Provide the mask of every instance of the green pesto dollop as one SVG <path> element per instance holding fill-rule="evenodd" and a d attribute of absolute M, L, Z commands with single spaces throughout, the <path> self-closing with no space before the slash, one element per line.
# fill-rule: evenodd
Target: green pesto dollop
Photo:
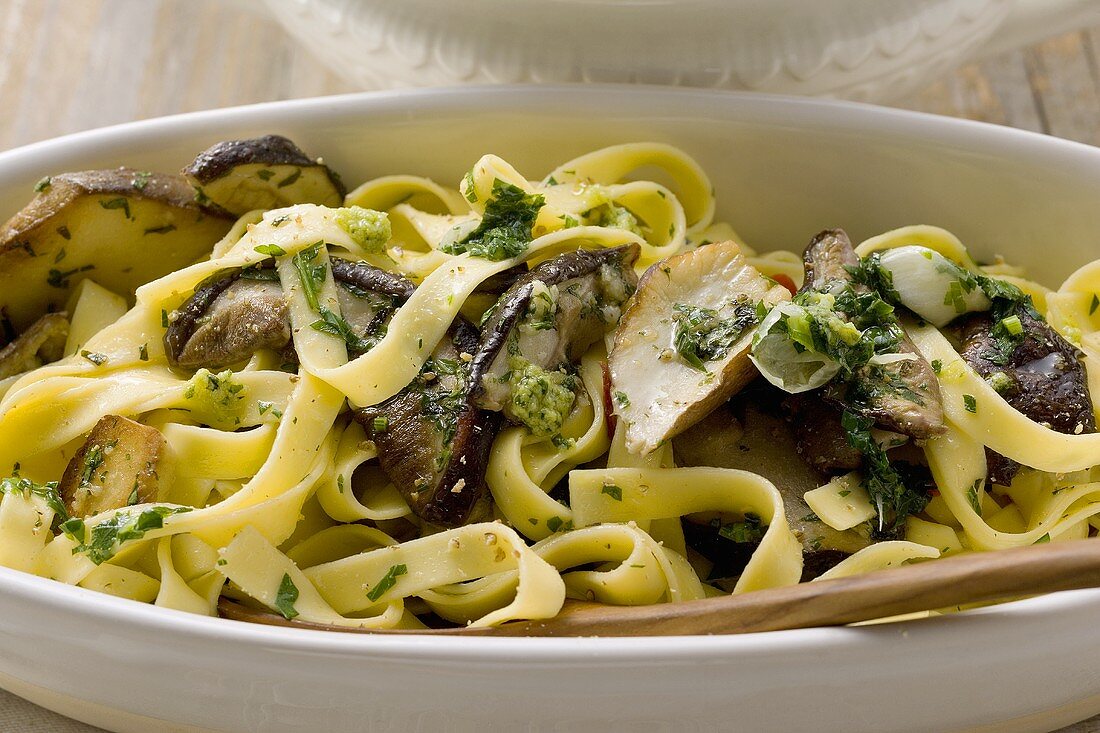
<path fill-rule="evenodd" d="M 234 427 L 240 424 L 245 410 L 245 385 L 235 379 L 233 371 L 227 370 L 215 374 L 204 368 L 198 371 L 188 383 L 184 391 L 187 407 L 194 417 L 218 429 Z"/>
<path fill-rule="evenodd" d="M 642 237 L 642 232 L 637 218 L 627 209 L 611 203 L 598 208 L 594 213 L 595 224 L 599 226 L 623 229 Z"/>
<path fill-rule="evenodd" d="M 386 213 L 357 206 L 338 209 L 336 213 L 336 222 L 355 242 L 367 252 L 372 253 L 382 253 L 391 236 L 391 226 Z"/>
<path fill-rule="evenodd" d="M 574 390 L 575 378 L 563 371 L 548 371 L 515 355 L 509 361 L 510 372 L 508 378 L 511 389 L 510 413 L 512 417 L 526 425 L 533 435 L 545 437 L 559 434 L 565 419 L 572 407 L 576 396 Z"/>

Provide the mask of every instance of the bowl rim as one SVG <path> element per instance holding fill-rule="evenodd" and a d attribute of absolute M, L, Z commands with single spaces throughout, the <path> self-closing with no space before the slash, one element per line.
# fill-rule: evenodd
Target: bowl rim
<path fill-rule="evenodd" d="M 816 628 L 735 635 L 544 638 L 361 634 L 269 626 L 196 615 L 123 599 L 0 566 L 0 595 L 101 621 L 123 624 L 149 633 L 204 637 L 207 641 L 250 644 L 282 651 L 425 660 L 467 661 L 471 658 L 503 664 L 630 663 L 679 660 L 697 662 L 740 656 L 770 656 L 788 651 L 799 655 L 843 647 L 856 647 L 945 628 L 966 633 L 1011 633 L 1022 622 L 1049 619 L 1050 613 L 1083 613 L 1100 604 L 1100 589 L 1069 591 L 933 618 L 871 626 Z M 854 102 L 719 90 L 614 84 L 557 84 L 553 85 L 493 85 L 365 92 L 268 102 L 183 113 L 76 132 L 0 152 L 0 181 L 39 174 L 52 159 L 63 163 L 78 148 L 91 149 L 130 140 L 140 144 L 172 134 L 213 134 L 228 124 L 263 124 L 267 115 L 278 113 L 277 125 L 312 116 L 327 118 L 399 107 L 405 111 L 465 108 L 476 97 L 498 107 L 545 106 L 555 99 L 599 103 L 609 95 L 636 104 L 691 99 L 736 104 L 747 120 L 796 118 L 805 125 L 820 129 L 852 129 L 867 126 L 900 138 L 998 153 L 1013 145 L 1013 156 L 1025 162 L 1032 158 L 1100 171 L 1100 149 L 1085 144 L 995 124 Z"/>

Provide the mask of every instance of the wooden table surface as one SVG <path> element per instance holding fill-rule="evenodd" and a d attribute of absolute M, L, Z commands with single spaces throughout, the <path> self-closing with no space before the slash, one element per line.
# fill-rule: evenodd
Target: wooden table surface
<path fill-rule="evenodd" d="M 167 114 L 247 103 L 357 91 L 331 74 L 264 15 L 256 0 L 0 0 L 0 150 L 84 129 Z M 900 107 L 992 122 L 1100 145 L 1100 31 L 1099 27 L 1063 36 L 961 68 L 896 105 Z M 0 733 L 83 733 L 98 730 L 41 710 L 0 690 Z M 1064 733 L 1100 732 L 1099 717 L 1065 729 Z"/>

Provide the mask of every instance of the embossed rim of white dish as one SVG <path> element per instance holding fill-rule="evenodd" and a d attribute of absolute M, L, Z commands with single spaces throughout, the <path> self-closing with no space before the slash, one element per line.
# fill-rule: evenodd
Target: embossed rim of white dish
<path fill-rule="evenodd" d="M 1013 719 L 1099 693 L 1100 682 L 1084 672 L 1100 641 L 1092 633 L 1100 591 L 1071 592 L 926 621 L 859 628 L 816 629 L 727 637 L 504 639 L 370 636 L 256 626 L 154 608 L 0 569 L 0 674 L 97 704 L 198 726 L 225 720 L 241 729 L 249 714 L 264 715 L 288 714 L 302 703 L 264 699 L 294 683 L 312 695 L 336 694 L 348 709 L 381 704 L 369 689 L 352 688 L 336 669 L 351 669 L 380 685 L 380 671 L 418 693 L 386 698 L 388 721 L 439 710 L 450 691 L 491 681 L 507 691 L 483 691 L 482 708 L 450 710 L 456 729 L 531 720 L 572 720 L 582 729 L 598 720 L 653 720 L 657 715 L 719 727 L 735 709 L 745 725 L 789 722 L 804 713 L 789 708 L 790 685 L 798 685 L 806 719 L 826 728 L 845 720 L 849 730 L 882 729 L 871 708 L 826 709 L 844 693 L 807 667 L 807 659 L 869 691 L 883 684 L 890 709 L 903 712 L 908 730 L 976 725 L 995 715 Z M 784 140 L 775 150 L 747 152 L 741 162 L 756 175 L 766 175 L 769 160 L 798 156 L 837 157 L 853 164 L 847 175 L 869 200 L 876 194 L 860 160 L 877 155 L 911 178 L 930 155 L 952 160 L 951 177 L 1000 181 L 1026 200 L 1053 186 L 1047 208 L 1065 208 L 1064 246 L 1095 251 L 1100 215 L 1078 209 L 1100 190 L 1100 150 L 1004 128 L 843 103 L 687 90 L 591 86 L 429 90 L 302 100 L 191 114 L 82 133 L 0 154 L 0 200 L 17 207 L 41 173 L 81 165 L 118 165 L 120 153 L 174 160 L 224 136 L 273 129 L 296 134 L 307 150 L 354 122 L 365 134 L 394 135 L 424 119 L 427 126 L 540 114 L 575 119 L 570 133 L 615 136 L 615 128 L 587 129 L 600 114 L 676 137 L 675 129 L 701 131 L 708 124 L 762 140 Z M 963 229 L 1000 232 L 989 211 L 1026 221 L 1010 200 L 950 201 L 950 181 L 934 179 L 944 190 L 925 203 L 965 209 L 951 214 Z M 124 690 L 72 668 L 60 656 L 70 650 L 127 682 Z M 767 225 L 789 237 L 822 215 L 807 201 L 807 210 Z M 712 690 L 717 683 L 728 693 L 705 708 L 687 704 L 692 690 Z M 245 697 L 220 670 L 245 670 L 255 688 Z M 541 676 L 546 685 L 515 694 L 515 672 Z M 314 712 L 320 730 L 341 725 L 340 708 Z M 1020 247 L 1039 245 L 1049 229 L 1021 232 Z M 772 192 L 797 199 L 808 183 L 792 180 L 793 192 Z M 1045 676 L 1052 689 L 1031 689 L 1031 675 Z M 191 672 L 220 680 L 213 688 L 187 676 Z M 563 710 L 554 697 L 567 689 L 573 702 Z M 997 649 L 999 657 L 965 651 L 980 646 Z M 899 653 L 907 654 L 905 671 L 889 663 Z M 979 675 L 994 658 L 1000 662 L 995 675 Z M 79 705 L 52 701 L 72 714 L 82 714 Z M 761 696 L 751 710 L 743 704 L 749 694 Z M 750 230 L 764 226 L 745 210 Z M 899 673 L 914 687 L 896 689 Z M 674 669 L 684 683 L 661 676 Z M 911 183 L 894 179 L 899 191 Z M 156 645 L 157 655 L 139 653 Z M 1043 644 L 1016 643 L 1041 638 Z"/>

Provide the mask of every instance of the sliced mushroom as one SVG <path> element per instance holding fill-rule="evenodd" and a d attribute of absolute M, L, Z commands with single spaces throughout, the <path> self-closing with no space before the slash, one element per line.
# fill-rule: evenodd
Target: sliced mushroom
<path fill-rule="evenodd" d="M 578 361 L 586 350 L 618 322 L 625 302 L 635 290 L 637 279 L 632 267 L 640 251 L 636 244 L 595 251 L 581 250 L 564 254 L 541 263 L 519 278 L 498 300 L 488 315 L 472 365 L 476 402 L 486 410 L 503 410 L 511 420 L 522 422 L 521 416 L 515 414 L 513 403 L 515 380 L 510 379 L 517 356 L 527 365 L 551 374 L 562 373 Z"/>
<path fill-rule="evenodd" d="M 971 367 L 994 386 L 1009 404 L 1032 420 L 1049 426 L 1058 432 L 1076 434 L 1096 432 L 1096 421 L 1081 352 L 1060 336 L 1046 321 L 1026 307 L 1020 307 L 1015 314 L 1021 321 L 1023 339 L 1006 353 L 994 335 L 994 322 L 988 314 L 972 314 L 959 323 L 957 329 L 961 343 L 960 354 Z M 987 450 L 989 480 L 1006 486 L 1021 468 L 1019 463 Z"/>
<path fill-rule="evenodd" d="M 783 402 L 783 410 L 795 435 L 798 455 L 813 469 L 825 475 L 833 475 L 859 469 L 863 462 L 863 455 L 850 444 L 841 422 L 841 413 L 817 394 L 789 395 Z"/>
<path fill-rule="evenodd" d="M 69 329 L 69 321 L 64 313 L 52 313 L 41 317 L 22 334 L 13 341 L 0 349 L 0 380 L 29 371 L 45 364 L 62 358 Z"/>
<path fill-rule="evenodd" d="M 486 494 L 484 477 L 490 450 L 500 422 L 499 415 L 478 408 L 471 400 L 471 366 L 463 357 L 477 348 L 477 331 L 468 322 L 459 319 L 436 349 L 420 374 L 404 391 L 380 404 L 357 411 L 356 416 L 378 448 L 380 466 L 404 497 L 416 515 L 432 524 L 451 528 L 466 523 L 478 503 Z"/>
<path fill-rule="evenodd" d="M 290 140 L 279 135 L 268 135 L 254 139 L 220 142 L 200 154 L 183 172 L 200 196 L 228 212 L 238 216 L 255 209 L 269 210 L 299 203 L 313 203 L 336 208 L 342 204 L 346 190 L 339 177 L 320 160 L 311 159 Z"/>
<path fill-rule="evenodd" d="M 107 415 L 97 423 L 82 446 L 69 462 L 59 486 L 59 493 L 71 515 L 79 517 L 91 516 L 110 510 L 157 500 L 159 485 L 158 465 L 165 448 L 165 442 L 160 432 L 153 428 L 116 415 Z"/>
<path fill-rule="evenodd" d="M 832 385 L 822 393 L 825 399 L 843 409 L 848 409 L 870 418 L 882 427 L 920 439 L 932 437 L 944 432 L 944 418 L 938 382 L 931 366 L 919 353 L 908 337 L 901 333 L 894 351 L 900 357 L 885 363 L 871 363 L 859 368 L 848 385 Z M 803 291 L 837 292 L 848 286 L 858 293 L 870 292 L 867 287 L 854 281 L 849 269 L 859 262 L 847 235 L 842 229 L 821 231 L 811 242 L 804 253 L 806 275 Z"/>
<path fill-rule="evenodd" d="M 291 341 L 291 330 L 287 302 L 279 282 L 237 278 L 231 279 L 224 289 L 220 287 L 229 277 L 207 287 L 221 290 L 209 306 L 196 317 L 196 308 L 182 310 L 170 327 L 166 339 L 170 338 L 173 344 L 184 341 L 178 351 L 170 351 L 175 365 L 187 369 L 223 367 L 240 361 L 265 348 L 280 351 Z M 189 338 L 182 339 L 183 326 L 193 324 L 194 328 Z"/>
<path fill-rule="evenodd" d="M 609 360 L 615 411 L 626 423 L 626 447 L 632 452 L 648 454 L 664 441 L 688 428 L 755 378 L 757 371 L 748 358 L 759 304 L 769 307 L 790 298 L 790 292 L 749 265 L 736 243 L 729 241 L 704 246 L 655 264 L 642 277 L 636 293 L 622 319 Z"/>
<path fill-rule="evenodd" d="M 262 267 L 231 272 L 203 284 L 171 317 L 165 336 L 166 353 L 172 365 L 188 369 L 224 367 L 247 359 L 261 349 L 284 350 L 291 342 L 291 328 L 287 301 L 273 269 Z M 343 317 L 356 335 L 363 339 L 381 334 L 389 317 L 398 306 L 410 297 L 414 289 L 413 284 L 402 276 L 365 264 L 332 257 L 331 264 Z"/>
<path fill-rule="evenodd" d="M 0 229 L 0 306 L 17 330 L 25 329 L 42 314 L 62 309 L 73 287 L 87 276 L 113 292 L 131 297 L 137 287 L 179 269 L 208 254 L 232 224 L 229 217 L 198 206 L 193 199 L 193 191 L 182 177 L 122 169 L 59 174 L 40 183 L 38 195 Z"/>

